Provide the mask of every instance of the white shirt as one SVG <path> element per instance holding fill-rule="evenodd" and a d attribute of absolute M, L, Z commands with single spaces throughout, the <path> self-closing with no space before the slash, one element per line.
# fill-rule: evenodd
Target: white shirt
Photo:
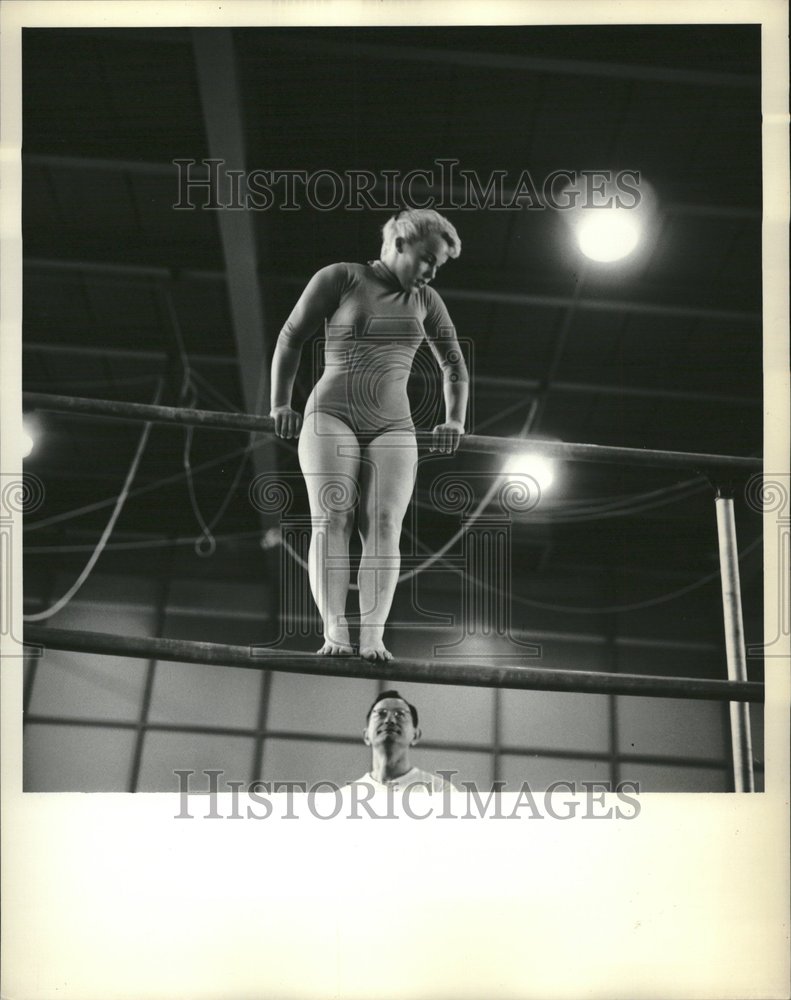
<path fill-rule="evenodd" d="M 418 790 L 437 792 L 442 792 L 445 788 L 456 790 L 454 785 L 437 775 L 422 770 L 413 766 L 409 771 L 397 777 L 383 782 L 378 780 L 369 772 L 350 784 L 359 784 L 363 783 L 371 785 L 377 790 L 383 790 L 389 788 L 402 792 L 408 786 L 416 785 Z"/>

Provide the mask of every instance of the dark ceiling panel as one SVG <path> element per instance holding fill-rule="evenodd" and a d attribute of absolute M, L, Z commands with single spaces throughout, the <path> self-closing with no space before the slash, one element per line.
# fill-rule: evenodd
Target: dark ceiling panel
<path fill-rule="evenodd" d="M 548 210 L 475 208 L 449 210 L 465 250 L 435 281 L 463 340 L 470 341 L 475 421 L 500 435 L 520 434 L 533 397 L 544 401 L 537 432 L 569 441 L 747 454 L 761 446 L 761 408 L 743 403 L 761 398 L 760 39 L 758 28 L 724 26 L 234 30 L 247 169 L 402 171 L 432 168 L 439 157 L 456 157 L 460 169 L 475 170 L 482 186 L 500 170 L 508 193 L 525 170 L 539 186 L 552 169 L 632 168 L 652 182 L 658 200 L 651 245 L 632 260 L 613 264 L 584 263 L 564 214 Z M 154 374 L 169 368 L 168 401 L 177 402 L 181 373 L 173 321 L 162 296 L 169 291 L 201 406 L 241 408 L 239 369 L 216 210 L 174 210 L 179 190 L 174 158 L 199 160 L 209 154 L 189 30 L 46 30 L 24 32 L 25 191 L 25 377 L 33 387 L 91 395 L 148 400 Z M 712 566 L 716 539 L 710 495 L 617 521 L 581 519 L 603 498 L 638 494 L 674 485 L 674 475 L 576 463 L 565 468 L 561 500 L 577 504 L 580 520 L 519 526 L 514 558 L 533 573 L 565 580 L 567 603 L 573 603 L 573 574 L 617 574 L 627 566 L 677 572 L 685 579 Z M 380 227 L 391 210 L 320 210 L 303 202 L 297 211 L 253 211 L 267 340 L 270 346 L 310 275 L 332 260 L 365 261 L 379 256 Z M 137 425 L 53 419 L 49 443 L 30 468 L 50 476 L 49 513 L 111 495 L 120 487 L 141 430 Z M 183 478 L 130 501 L 118 528 L 184 534 L 197 530 Z M 183 473 L 184 432 L 156 428 L 137 479 L 143 485 Z M 195 477 L 202 510 L 216 512 L 232 483 L 239 457 L 227 457 Z M 195 431 L 193 464 L 238 451 L 245 436 Z M 466 456 L 421 471 L 421 490 L 440 467 L 491 478 L 500 468 L 489 456 Z M 217 530 L 254 530 L 257 518 L 240 488 Z M 429 512 L 419 522 L 431 548 L 449 521 Z M 309 390 L 313 344 L 305 351 L 298 394 Z M 100 531 L 109 513 L 104 508 L 78 524 Z M 278 450 L 280 466 L 296 470 L 294 449 Z M 699 607 L 717 605 L 716 586 Z M 717 402 L 717 394 L 741 398 L 742 403 Z"/>
<path fill-rule="evenodd" d="M 207 155 L 207 145 L 196 85 L 188 32 L 181 32 L 187 45 L 167 45 L 167 57 L 152 62 L 151 39 L 133 29 L 119 34 L 51 29 L 26 29 L 23 35 L 23 99 L 25 106 L 25 151 L 29 153 L 54 153 L 124 159 L 145 159 L 167 163 L 175 157 Z"/>

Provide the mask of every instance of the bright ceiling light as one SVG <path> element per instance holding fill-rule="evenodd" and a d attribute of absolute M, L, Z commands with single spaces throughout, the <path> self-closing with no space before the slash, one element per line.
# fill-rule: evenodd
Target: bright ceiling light
<path fill-rule="evenodd" d="M 23 420 L 23 426 L 21 438 L 21 449 L 23 459 L 29 457 L 35 447 L 36 441 L 36 434 L 29 420 L 25 417 Z"/>
<path fill-rule="evenodd" d="M 610 208 L 595 208 L 584 211 L 576 233 L 580 248 L 587 257 L 598 262 L 610 262 L 624 258 L 634 251 L 640 239 L 640 229 L 632 211 L 626 209 Z"/>
<path fill-rule="evenodd" d="M 555 480 L 556 474 L 555 462 L 536 453 L 525 452 L 519 454 L 515 454 L 508 457 L 503 467 L 504 476 L 517 480 L 524 478 L 529 478 L 535 483 L 541 493 L 549 489 Z"/>

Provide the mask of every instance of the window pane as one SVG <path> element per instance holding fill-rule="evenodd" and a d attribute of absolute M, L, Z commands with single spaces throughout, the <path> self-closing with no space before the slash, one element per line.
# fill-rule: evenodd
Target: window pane
<path fill-rule="evenodd" d="M 30 701 L 29 713 L 70 718 L 86 718 L 137 721 L 140 711 L 147 661 L 132 658 L 80 653 L 60 650 L 47 650 L 39 660 Z"/>
<path fill-rule="evenodd" d="M 395 688 L 418 709 L 420 726 L 424 739 L 476 743 L 489 743 L 493 737 L 493 691 L 489 689 L 450 685 L 394 683 L 387 686 Z"/>
<path fill-rule="evenodd" d="M 618 697 L 617 713 L 620 751 L 626 753 L 722 758 L 724 751 L 723 710 L 720 702 L 661 698 L 630 697 Z"/>
<path fill-rule="evenodd" d="M 262 677 L 261 671 L 241 668 L 219 667 L 210 665 L 157 661 L 149 717 L 152 722 L 218 726 L 240 728 L 256 728 Z"/>
<path fill-rule="evenodd" d="M 527 782 L 532 792 L 543 791 L 552 784 L 559 781 L 571 782 L 580 787 L 582 781 L 610 781 L 610 761 L 602 761 L 579 759 L 560 759 L 547 756 L 531 756 L 512 754 L 502 754 L 500 762 L 500 776 L 507 784 L 506 791 L 517 792 L 523 783 Z M 578 787 L 579 792 L 584 789 Z"/>
<path fill-rule="evenodd" d="M 205 770 L 222 770 L 218 785 L 220 792 L 227 791 L 226 781 L 242 781 L 246 785 L 250 781 L 255 743 L 253 737 L 234 737 L 203 734 L 155 732 L 147 732 L 144 741 L 138 787 L 139 792 L 179 792 L 181 785 L 175 770 L 192 770 L 197 772 L 189 778 L 189 789 L 198 792 L 207 792 L 209 788 L 209 778 L 201 772 Z"/>
<path fill-rule="evenodd" d="M 357 738 L 362 746 L 362 735 L 366 722 L 366 713 L 376 696 L 377 688 L 376 681 L 283 672 L 272 672 L 267 729 L 294 731 L 308 733 L 346 735 Z"/>
<path fill-rule="evenodd" d="M 424 770 L 435 773 L 440 770 L 457 772 L 450 780 L 459 788 L 464 780 L 473 782 L 481 789 L 490 789 L 493 778 L 493 754 L 440 749 L 416 748 L 411 757 L 412 763 Z"/>
<path fill-rule="evenodd" d="M 61 726 L 49 724 L 28 724 L 24 731 L 23 780 L 24 791 L 39 792 L 123 792 L 127 790 L 136 731 L 103 727 Z"/>
<path fill-rule="evenodd" d="M 327 743 L 322 741 L 286 740 L 274 738 L 265 741 L 262 781 L 304 781 L 309 787 L 316 782 L 326 780 L 341 786 L 362 776 L 370 766 L 370 751 L 360 740 L 346 744 Z"/>
<path fill-rule="evenodd" d="M 503 690 L 502 695 L 501 742 L 510 747 L 527 746 L 540 748 L 607 752 L 609 747 L 609 696 L 556 692 Z"/>
<path fill-rule="evenodd" d="M 725 768 L 676 767 L 672 766 L 634 763 L 622 766 L 623 780 L 639 781 L 640 793 L 655 792 L 719 792 L 728 791 L 732 789 L 731 779 Z"/>

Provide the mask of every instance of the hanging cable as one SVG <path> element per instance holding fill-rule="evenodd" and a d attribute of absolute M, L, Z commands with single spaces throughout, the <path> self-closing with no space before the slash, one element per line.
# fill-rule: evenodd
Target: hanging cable
<path fill-rule="evenodd" d="M 484 584 L 485 588 L 490 592 L 519 604 L 544 610 L 590 615 L 624 613 L 647 608 L 674 600 L 704 586 L 720 577 L 720 570 L 718 569 L 689 584 L 672 592 L 629 604 L 604 607 L 581 607 L 555 604 L 507 594 L 499 588 Z M 764 540 L 761 535 L 739 552 L 739 562 L 743 560 Z M 463 571 L 464 577 L 480 586 L 480 581 L 472 577 L 467 571 Z"/>
<path fill-rule="evenodd" d="M 679 589 L 638 602 L 629 604 L 605 607 L 583 607 L 553 604 L 509 594 L 492 585 L 484 584 L 485 589 L 489 592 L 519 604 L 544 610 L 592 615 L 622 613 L 643 609 L 672 601 L 706 585 L 719 577 L 720 573 L 719 569 Z M 480 587 L 481 581 L 471 576 L 466 570 L 449 564 L 443 559 L 449 545 L 437 551 L 419 567 L 400 575 L 398 583 L 410 578 L 440 560 L 448 570 L 452 571 Z M 308 565 L 287 541 L 281 539 L 281 544 L 295 562 L 307 571 Z M 739 561 L 747 557 L 763 539 L 759 537 L 739 552 Z M 358 591 L 357 585 L 352 583 L 349 590 Z"/>
<path fill-rule="evenodd" d="M 161 282 L 158 286 L 161 300 L 167 313 L 173 333 L 179 358 L 182 368 L 182 376 L 178 394 L 178 401 L 181 406 L 189 391 L 192 379 L 191 368 L 180 324 L 169 286 Z"/>
<path fill-rule="evenodd" d="M 541 602 L 506 593 L 499 588 L 485 584 L 486 591 L 521 604 L 546 610 L 588 614 L 628 612 L 668 602 L 704 586 L 720 576 L 719 569 L 677 590 L 633 604 L 600 608 L 580 608 Z M 465 578 L 479 586 L 481 582 L 461 567 L 452 565 L 443 559 L 443 565 L 447 570 Z M 739 562 L 743 561 L 762 541 L 761 535 L 739 552 Z M 412 533 L 405 529 L 410 537 L 421 547 L 426 549 Z"/>
<path fill-rule="evenodd" d="M 213 555 L 216 550 L 216 542 L 212 531 L 220 521 L 237 489 L 247 459 L 246 452 L 238 466 L 230 487 L 211 521 L 207 523 L 199 506 L 195 489 L 191 459 L 191 452 L 194 428 L 190 426 L 186 428 L 183 460 L 189 497 L 192 508 L 203 534 L 194 540 L 194 550 L 197 556 L 206 557 Z M 192 386 L 189 406 L 194 407 L 198 400 L 197 391 Z"/>
<path fill-rule="evenodd" d="M 214 516 L 207 522 L 200 508 L 195 488 L 191 456 L 194 437 L 194 426 L 186 426 L 185 431 L 185 440 L 182 459 L 191 507 L 202 533 L 194 540 L 194 552 L 201 557 L 211 557 L 216 550 L 216 541 L 212 531 L 220 521 L 237 489 L 246 461 L 246 454 L 242 457 L 227 493 Z M 169 286 L 160 285 L 161 296 L 167 310 L 182 368 L 182 377 L 179 392 L 178 405 L 195 408 L 199 400 L 199 392 L 195 382 L 197 378 L 205 384 L 205 380 L 192 370 L 181 326 Z M 212 389 L 212 395 L 216 398 L 221 396 Z M 231 411 L 237 409 L 225 401 Z"/>
<path fill-rule="evenodd" d="M 113 496 L 58 514 L 23 525 L 23 531 L 33 531 L 76 518 L 84 514 L 93 512 L 113 505 L 117 498 Z M 267 440 L 248 442 L 245 446 L 226 453 L 193 467 L 193 473 L 206 470 L 248 452 L 253 448 L 267 445 Z M 163 486 L 170 485 L 184 480 L 186 474 L 182 471 L 162 478 L 130 491 L 129 496 L 136 497 L 156 490 Z"/>
<path fill-rule="evenodd" d="M 642 494 L 634 494 L 621 497 L 616 500 L 608 499 L 601 501 L 574 501 L 557 510 L 551 510 L 542 515 L 531 511 L 529 517 L 529 524 L 555 524 L 580 522 L 627 516 L 662 507 L 690 497 L 708 488 L 708 480 L 704 477 L 697 477 L 678 484 Z M 434 505 L 416 497 L 415 504 L 419 509 L 434 510 Z M 519 478 L 499 473 L 500 479 L 506 481 Z"/>
<path fill-rule="evenodd" d="M 401 583 L 414 577 L 421 573 L 443 557 L 472 525 L 478 520 L 501 485 L 496 478 L 492 485 L 482 499 L 476 511 L 467 517 L 457 532 L 438 550 L 430 556 L 420 565 L 399 575 L 397 583 Z M 307 564 L 292 547 L 281 536 L 279 542 L 293 559 L 304 569 L 308 568 Z M 357 584 L 351 583 L 349 590 L 354 591 L 359 590 Z"/>
<path fill-rule="evenodd" d="M 461 526 L 441 548 L 437 550 L 419 565 L 399 575 L 397 583 L 401 583 L 413 578 L 428 569 L 444 556 L 480 517 L 502 484 L 503 474 L 498 474 L 490 487 L 484 495 L 475 511 L 465 519 Z M 655 491 L 642 495 L 648 497 L 666 496 L 654 503 L 636 506 L 599 515 L 603 517 L 624 516 L 661 506 L 685 497 L 674 496 L 670 499 L 666 498 L 668 494 L 675 493 L 684 488 L 689 488 L 693 483 L 695 493 L 705 485 L 705 480 L 694 479 L 685 483 Z M 307 564 L 289 544 L 281 539 L 280 542 L 289 554 L 303 569 L 308 569 Z M 415 499 L 416 506 L 433 509 L 432 505 Z M 573 520 L 596 520 L 596 516 L 586 515 Z M 352 583 L 349 588 L 354 592 L 358 589 L 356 584 Z M 536 519 L 531 514 L 531 524 Z M 553 523 L 549 520 L 541 523 Z"/>
<path fill-rule="evenodd" d="M 199 383 L 205 392 L 221 404 L 227 411 L 232 412 L 241 413 L 242 409 L 233 403 L 210 383 L 198 370 L 194 369 L 192 371 L 193 381 Z"/>
<path fill-rule="evenodd" d="M 73 388 L 143 385 L 158 381 L 159 376 L 151 374 L 136 376 L 132 376 L 120 378 L 108 377 L 93 379 L 62 379 L 58 378 L 56 383 L 58 387 Z M 29 381 L 25 380 L 24 390 L 49 392 L 53 392 L 53 381 L 49 380 L 45 382 L 36 380 Z"/>
<path fill-rule="evenodd" d="M 186 537 L 130 540 L 123 542 L 110 542 L 105 547 L 105 551 L 115 551 L 194 546 L 195 539 L 192 535 Z M 92 550 L 94 546 L 90 544 L 69 544 L 61 545 L 25 546 L 25 556 L 33 555 L 77 553 Z M 251 531 L 237 532 L 214 536 L 218 544 L 237 541 L 255 539 L 260 541 L 261 535 L 260 529 Z"/>
<path fill-rule="evenodd" d="M 136 451 L 112 513 L 105 528 L 88 561 L 76 580 L 63 596 L 49 608 L 37 613 L 23 615 L 24 621 L 41 621 L 49 618 L 66 606 L 73 597 L 81 588 L 89 576 L 100 556 L 111 534 L 123 508 L 147 444 L 152 425 L 149 421 L 143 427 Z M 164 383 L 161 378 L 158 383 L 153 403 L 158 404 Z"/>

